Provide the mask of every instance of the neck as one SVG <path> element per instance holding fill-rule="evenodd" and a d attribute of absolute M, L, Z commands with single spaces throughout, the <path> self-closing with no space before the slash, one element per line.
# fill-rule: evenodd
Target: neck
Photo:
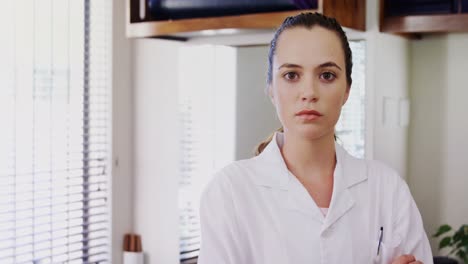
<path fill-rule="evenodd" d="M 303 181 L 308 182 L 323 181 L 328 179 L 333 176 L 336 163 L 336 159 L 334 138 L 334 134 L 327 135 L 318 139 L 311 140 L 306 138 L 298 137 L 287 132 L 284 132 L 284 143 L 281 151 L 287 167 L 296 177 Z"/>

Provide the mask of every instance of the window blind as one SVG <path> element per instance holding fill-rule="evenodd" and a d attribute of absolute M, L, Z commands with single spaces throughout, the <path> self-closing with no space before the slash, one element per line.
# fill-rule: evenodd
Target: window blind
<path fill-rule="evenodd" d="M 0 132 L 0 263 L 109 263 L 109 256 L 108 171 L 109 131 L 109 88 L 110 0 L 24 0 L 20 1 L 3 1 L 0 12 L 0 118 L 2 125 Z"/>
<path fill-rule="evenodd" d="M 342 109 L 341 116 L 335 128 L 339 143 L 349 152 L 356 157 L 363 158 L 365 157 L 365 141 L 366 105 L 365 66 L 366 58 L 365 54 L 366 50 L 366 43 L 362 40 L 357 41 L 351 41 L 349 42 L 353 57 L 353 65 L 352 78 L 353 82 L 351 88 L 348 100 Z"/>
<path fill-rule="evenodd" d="M 215 160 L 214 145 L 214 133 L 215 125 L 214 121 L 215 83 L 215 78 L 207 78 L 205 73 L 215 71 L 215 57 L 216 49 L 212 46 L 190 46 L 179 49 L 179 74 L 184 77 L 179 79 L 179 111 L 181 130 L 181 148 L 179 192 L 180 257 L 181 263 L 196 263 L 200 246 L 199 201 L 202 189 L 214 171 Z"/>

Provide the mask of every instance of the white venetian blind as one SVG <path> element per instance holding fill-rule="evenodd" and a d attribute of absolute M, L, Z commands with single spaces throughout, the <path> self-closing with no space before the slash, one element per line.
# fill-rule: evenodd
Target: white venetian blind
<path fill-rule="evenodd" d="M 338 138 L 338 142 L 342 144 L 344 148 L 356 157 L 364 158 L 365 154 L 365 134 L 366 108 L 365 65 L 366 58 L 365 55 L 366 48 L 365 41 L 350 41 L 350 49 L 351 47 L 353 57 L 352 84 L 349 98 L 342 110 L 340 118 L 336 126 L 336 134 Z"/>
<path fill-rule="evenodd" d="M 0 120 L 2 125 L 0 131 L 0 263 L 109 263 L 109 256 L 108 171 L 109 129 L 109 92 L 110 2 L 106 0 L 23 0 L 19 1 L 1 1 L 0 17 Z"/>
<path fill-rule="evenodd" d="M 215 48 L 211 46 L 188 46 L 181 48 L 179 55 L 179 73 L 181 77 L 179 83 L 179 110 L 181 125 L 181 152 L 179 189 L 180 235 L 180 259 L 182 263 L 196 263 L 200 246 L 200 231 L 198 210 L 200 193 L 214 171 L 214 160 L 215 156 L 214 149 L 214 117 L 215 78 L 209 74 L 215 70 Z"/>
<path fill-rule="evenodd" d="M 199 204 L 201 193 L 216 171 L 233 161 L 235 153 L 235 95 L 236 53 L 235 48 L 222 46 L 203 45 L 195 46 L 188 45 L 181 48 L 179 54 L 179 87 L 178 91 L 180 124 L 180 145 L 181 151 L 179 181 L 179 201 L 180 259 L 183 264 L 196 263 L 200 247 L 200 235 Z"/>

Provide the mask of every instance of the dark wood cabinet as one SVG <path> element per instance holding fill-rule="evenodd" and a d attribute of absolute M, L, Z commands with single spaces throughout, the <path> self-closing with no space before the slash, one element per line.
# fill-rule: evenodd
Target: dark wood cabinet
<path fill-rule="evenodd" d="M 252 13 L 236 15 L 218 16 L 198 18 L 187 18 L 161 21 L 154 18 L 147 5 L 147 0 L 127 0 L 127 19 L 126 31 L 127 37 L 136 38 L 150 38 L 154 37 L 169 38 L 178 38 L 182 40 L 188 35 L 192 36 L 204 30 L 213 30 L 213 31 L 225 29 L 252 30 L 273 29 L 280 25 L 286 17 L 307 11 L 318 12 L 337 18 L 343 26 L 357 30 L 365 31 L 365 0 L 318 0 L 317 9 L 296 10 L 292 10 L 256 13 Z M 140 3 L 144 3 L 143 9 Z"/>
<path fill-rule="evenodd" d="M 447 0 L 443 1 L 417 0 L 410 1 L 392 0 L 380 0 L 380 31 L 384 32 L 407 35 L 418 35 L 428 33 L 468 32 L 468 0 Z M 398 6 L 407 4 L 411 6 Z"/>

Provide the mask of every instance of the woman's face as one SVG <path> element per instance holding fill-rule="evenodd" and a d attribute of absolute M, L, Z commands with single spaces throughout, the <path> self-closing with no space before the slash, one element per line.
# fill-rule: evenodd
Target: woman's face
<path fill-rule="evenodd" d="M 269 94 L 286 133 L 291 133 L 297 136 L 315 139 L 334 135 L 334 128 L 340 115 L 341 109 L 349 94 L 349 87 L 346 81 L 345 61 L 344 52 L 339 38 L 336 33 L 318 26 L 308 29 L 300 27 L 285 30 L 281 34 L 277 42 L 276 52 L 273 59 L 272 76 L 272 81 L 269 87 Z"/>

